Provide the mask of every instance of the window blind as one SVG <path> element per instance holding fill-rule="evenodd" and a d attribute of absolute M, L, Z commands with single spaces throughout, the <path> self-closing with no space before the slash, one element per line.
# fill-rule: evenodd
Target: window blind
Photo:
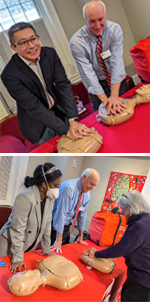
<path fill-rule="evenodd" d="M 1 182 L 0 189 L 0 198 L 2 202 L 3 200 L 5 204 L 7 192 L 9 179 L 11 168 L 12 160 L 12 156 L 1 156 L 0 167 L 0 184 Z"/>

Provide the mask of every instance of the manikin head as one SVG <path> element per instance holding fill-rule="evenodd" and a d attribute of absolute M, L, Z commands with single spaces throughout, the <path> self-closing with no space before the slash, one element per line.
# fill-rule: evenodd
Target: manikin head
<path fill-rule="evenodd" d="M 104 30 L 106 18 L 106 8 L 105 4 L 101 1 L 92 1 L 84 5 L 83 10 L 83 16 L 85 20 L 86 24 L 88 28 L 94 35 L 98 37 L 98 36 L 102 35 L 103 30 Z"/>
<path fill-rule="evenodd" d="M 29 295 L 36 291 L 38 288 L 42 283 L 42 282 L 40 278 L 41 274 L 39 270 L 35 269 L 36 270 L 30 270 L 16 273 L 16 274 L 11 277 L 8 281 L 9 288 L 10 290 L 14 295 L 23 296 Z"/>
<path fill-rule="evenodd" d="M 137 93 L 141 95 L 149 94 L 150 96 L 150 84 L 145 84 L 147 85 L 144 85 L 140 87 L 136 90 L 136 94 Z"/>

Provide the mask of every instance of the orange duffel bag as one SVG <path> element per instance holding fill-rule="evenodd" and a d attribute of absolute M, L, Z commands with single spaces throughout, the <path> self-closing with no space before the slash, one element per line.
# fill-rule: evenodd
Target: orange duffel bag
<path fill-rule="evenodd" d="M 116 213 L 108 212 L 102 212 L 98 211 L 93 215 L 88 232 L 88 238 L 96 243 L 101 246 L 110 246 L 115 244 L 120 241 L 127 227 L 126 221 L 124 215 Z"/>

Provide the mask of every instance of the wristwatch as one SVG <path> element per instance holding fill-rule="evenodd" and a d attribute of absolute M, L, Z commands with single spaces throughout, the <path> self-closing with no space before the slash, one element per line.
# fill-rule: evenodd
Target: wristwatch
<path fill-rule="evenodd" d="M 77 123 L 78 119 L 79 118 L 76 117 L 68 119 L 70 123 L 72 121 L 76 121 Z"/>

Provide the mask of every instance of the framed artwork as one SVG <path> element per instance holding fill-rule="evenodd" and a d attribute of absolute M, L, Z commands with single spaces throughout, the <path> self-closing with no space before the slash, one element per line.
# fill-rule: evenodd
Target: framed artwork
<path fill-rule="evenodd" d="M 114 207 L 118 206 L 117 203 L 118 197 L 119 199 L 121 195 L 126 193 L 131 190 L 138 190 L 140 193 L 142 190 L 147 176 L 142 176 L 138 175 L 128 174 L 116 172 L 111 172 L 103 202 L 101 209 L 101 211 L 106 212 L 111 211 Z"/>

